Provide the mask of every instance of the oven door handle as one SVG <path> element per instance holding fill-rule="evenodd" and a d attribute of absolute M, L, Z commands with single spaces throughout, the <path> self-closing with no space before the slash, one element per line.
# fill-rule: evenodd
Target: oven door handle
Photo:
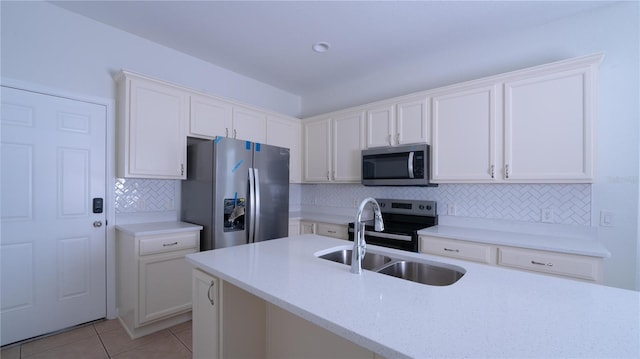
<path fill-rule="evenodd" d="M 412 236 L 408 235 L 403 235 L 388 233 L 372 231 L 367 231 L 366 229 L 364 233 L 366 237 L 367 236 L 382 238 L 398 240 L 411 242 L 413 238 Z M 353 228 L 350 228 L 347 230 L 351 233 L 355 232 Z"/>

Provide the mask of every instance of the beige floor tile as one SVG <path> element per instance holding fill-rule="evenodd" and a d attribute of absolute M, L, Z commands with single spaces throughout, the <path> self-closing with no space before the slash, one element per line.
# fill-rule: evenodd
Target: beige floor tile
<path fill-rule="evenodd" d="M 191 351 L 193 350 L 192 347 L 192 329 L 190 328 L 173 334 Z"/>
<path fill-rule="evenodd" d="M 192 322 L 191 320 L 180 324 L 178 324 L 169 328 L 170 331 L 174 333 L 180 332 L 192 328 Z"/>
<path fill-rule="evenodd" d="M 146 343 L 135 348 L 121 353 L 112 357 L 115 359 L 131 359 L 135 358 L 146 359 L 183 359 L 181 358 L 187 359 L 191 358 L 191 352 L 175 337 L 169 332 L 168 335 L 163 337 L 159 336 L 156 337 Z"/>
<path fill-rule="evenodd" d="M 29 342 L 22 345 L 22 357 L 31 356 L 38 353 L 76 342 L 93 337 L 97 339 L 97 335 L 96 331 L 92 325 L 87 325 L 82 327 Z"/>
<path fill-rule="evenodd" d="M 124 352 L 138 348 L 145 345 L 150 342 L 166 340 L 166 338 L 174 338 L 172 334 L 167 330 L 160 331 L 152 334 L 147 335 L 137 339 L 132 340 L 123 328 L 122 328 L 104 332 L 99 335 L 110 357 L 112 357 Z"/>
<path fill-rule="evenodd" d="M 118 319 L 113 319 L 111 320 L 106 320 L 95 323 L 94 322 L 94 326 L 98 334 L 99 334 L 114 330 L 122 329 L 122 325 Z"/>
<path fill-rule="evenodd" d="M 32 356 L 22 356 L 22 358 L 35 359 L 65 359 L 69 358 L 78 359 L 99 359 L 108 358 L 107 354 L 98 336 L 96 335 L 86 339 L 80 340 L 38 353 Z"/>
<path fill-rule="evenodd" d="M 16 345 L 9 347 L 1 349 L 0 358 L 5 359 L 20 359 L 20 349 L 21 351 L 20 345 Z"/>

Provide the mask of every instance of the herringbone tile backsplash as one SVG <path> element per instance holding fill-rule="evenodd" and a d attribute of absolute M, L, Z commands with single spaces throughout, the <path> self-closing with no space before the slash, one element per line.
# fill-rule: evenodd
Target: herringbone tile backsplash
<path fill-rule="evenodd" d="M 499 219 L 532 222 L 541 222 L 541 210 L 550 208 L 553 212 L 552 223 L 590 226 L 591 218 L 591 185 L 587 184 L 442 184 L 437 187 L 367 187 L 357 184 L 293 184 L 290 191 L 290 207 L 313 206 L 348 208 L 356 208 L 360 201 L 366 197 L 433 200 L 437 201 L 439 215 L 447 215 L 448 205 L 455 205 L 455 216 L 494 219 Z M 175 211 L 179 209 L 178 196 L 180 181 L 166 180 L 131 179 L 117 179 L 115 185 L 115 207 L 116 213 L 124 214 L 129 213 Z"/>

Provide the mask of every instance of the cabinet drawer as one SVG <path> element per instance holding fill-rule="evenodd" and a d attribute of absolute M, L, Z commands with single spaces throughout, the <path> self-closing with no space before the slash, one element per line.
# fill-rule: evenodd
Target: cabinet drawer
<path fill-rule="evenodd" d="M 601 276 L 601 259 L 577 255 L 541 251 L 517 248 L 505 247 L 499 247 L 498 264 L 504 266 L 551 274 L 576 278 L 592 281 L 599 281 Z"/>
<path fill-rule="evenodd" d="M 155 235 L 140 239 L 139 244 L 140 246 L 139 251 L 140 255 L 145 255 L 193 248 L 197 248 L 199 243 L 199 231 L 194 232 L 187 232 L 167 234 Z"/>
<path fill-rule="evenodd" d="M 348 239 L 348 227 L 345 225 L 340 225 L 321 223 L 317 223 L 317 230 L 316 234 L 324 236 L 332 237 L 342 239 Z"/>
<path fill-rule="evenodd" d="M 450 257 L 468 260 L 476 261 L 489 264 L 496 264 L 496 248 L 492 245 L 456 240 L 431 237 L 425 236 L 420 236 L 420 248 L 421 252 Z"/>

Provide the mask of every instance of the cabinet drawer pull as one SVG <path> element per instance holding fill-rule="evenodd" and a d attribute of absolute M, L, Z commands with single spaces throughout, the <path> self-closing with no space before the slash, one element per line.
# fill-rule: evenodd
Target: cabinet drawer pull
<path fill-rule="evenodd" d="M 212 280 L 208 289 L 207 294 L 208 299 L 213 307 L 214 304 L 215 306 L 214 299 L 212 297 L 212 290 L 214 286 L 215 282 Z"/>
<path fill-rule="evenodd" d="M 545 263 L 534 261 L 532 259 L 531 264 L 537 265 L 550 266 L 550 267 L 554 265 L 551 263 Z"/>
<path fill-rule="evenodd" d="M 332 234 L 336 234 L 337 232 L 334 230 L 328 230 L 327 232 Z"/>
<path fill-rule="evenodd" d="M 457 249 L 450 249 L 445 247 L 444 250 L 445 251 L 454 252 L 459 253 L 459 250 Z"/>
<path fill-rule="evenodd" d="M 166 243 L 161 246 L 166 247 L 177 245 L 178 243 L 179 242 L 175 242 L 171 243 Z"/>

